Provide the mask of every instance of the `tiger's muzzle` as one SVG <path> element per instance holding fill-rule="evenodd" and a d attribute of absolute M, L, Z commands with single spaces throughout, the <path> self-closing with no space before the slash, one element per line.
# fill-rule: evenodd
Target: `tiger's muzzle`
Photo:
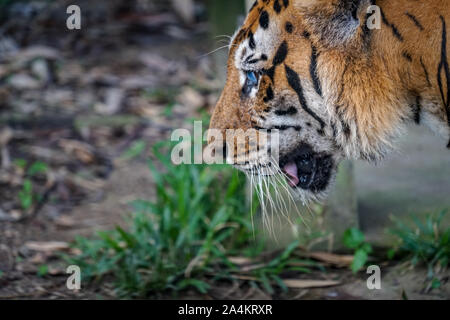
<path fill-rule="evenodd" d="M 312 148 L 306 144 L 302 144 L 288 155 L 282 156 L 280 158 L 280 167 L 283 171 L 289 184 L 293 188 L 300 188 L 304 190 L 309 190 L 316 193 L 326 190 L 330 182 L 335 166 L 332 156 L 327 154 L 314 152 Z"/>

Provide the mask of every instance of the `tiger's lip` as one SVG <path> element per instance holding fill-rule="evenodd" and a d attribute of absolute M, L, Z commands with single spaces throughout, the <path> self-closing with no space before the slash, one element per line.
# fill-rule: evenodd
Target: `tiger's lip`
<path fill-rule="evenodd" d="M 286 164 L 281 166 L 282 170 L 286 177 L 288 183 L 293 189 L 298 187 L 306 190 L 310 189 L 316 175 L 317 169 L 317 160 L 313 155 L 309 153 L 305 153 L 292 159 L 292 160 L 286 162 Z"/>

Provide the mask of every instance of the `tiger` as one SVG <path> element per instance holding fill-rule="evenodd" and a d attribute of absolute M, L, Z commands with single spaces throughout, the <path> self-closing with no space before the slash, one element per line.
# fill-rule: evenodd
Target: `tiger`
<path fill-rule="evenodd" d="M 450 146 L 450 101 L 449 33 L 450 5 L 447 0 L 257 0 L 249 12 L 242 25 L 230 40 L 227 68 L 227 77 L 224 89 L 212 113 L 210 128 L 221 131 L 234 130 L 278 131 L 279 137 L 279 156 L 274 171 L 282 174 L 293 191 L 306 199 L 320 199 L 328 194 L 335 180 L 339 164 L 346 159 L 360 159 L 372 162 L 378 162 L 394 151 L 398 137 L 405 134 L 407 123 L 423 124 L 445 139 L 443 148 Z M 236 168 L 250 175 L 261 175 L 264 163 L 248 162 L 233 164 Z M 230 142 L 225 140 L 224 151 Z"/>

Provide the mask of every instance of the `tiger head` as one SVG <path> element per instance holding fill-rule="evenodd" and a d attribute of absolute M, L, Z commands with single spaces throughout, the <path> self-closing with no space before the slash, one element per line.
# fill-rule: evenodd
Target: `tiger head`
<path fill-rule="evenodd" d="M 291 187 L 296 189 L 307 198 L 318 198 L 329 189 L 339 162 L 343 157 L 342 151 L 336 144 L 337 128 L 331 126 L 331 116 L 328 112 L 323 92 L 328 84 L 319 79 L 318 68 L 319 48 L 313 43 L 313 30 L 306 27 L 306 20 L 302 6 L 307 5 L 305 1 L 289 0 L 257 0 L 242 27 L 235 35 L 230 44 L 227 82 L 220 99 L 215 108 L 210 127 L 216 129 L 235 129 L 278 130 L 279 138 L 279 167 L 284 173 Z M 345 28 L 356 28 L 350 8 L 337 6 L 334 9 L 334 1 L 328 1 L 327 9 L 336 10 L 336 15 L 344 13 L 341 18 Z M 246 163 L 241 165 L 235 164 L 238 169 L 251 173 L 260 172 L 253 167 L 263 166 L 263 163 Z"/>
<path fill-rule="evenodd" d="M 226 85 L 213 113 L 210 128 L 224 131 L 230 129 L 277 130 L 279 135 L 279 154 L 277 166 L 287 179 L 291 187 L 297 190 L 304 199 L 317 199 L 326 194 L 334 180 L 339 162 L 345 158 L 373 160 L 381 159 L 390 147 L 390 142 L 406 119 L 413 118 L 412 109 L 404 107 L 414 104 L 414 99 L 397 89 L 410 86 L 402 79 L 400 69 L 387 69 L 385 60 L 404 57 L 404 64 L 410 63 L 401 47 L 405 42 L 390 44 L 386 40 L 379 50 L 390 50 L 388 55 L 376 49 L 376 42 L 381 43 L 380 38 L 395 39 L 395 28 L 385 28 L 376 34 L 368 28 L 369 12 L 374 0 L 258 0 L 251 9 L 243 25 L 236 33 L 230 43 Z M 234 165 L 239 169 L 251 174 L 263 172 L 257 169 L 265 164 L 250 162 Z M 418 75 L 414 81 L 426 82 L 424 75 Z M 384 23 L 388 25 L 387 18 L 383 16 Z"/>

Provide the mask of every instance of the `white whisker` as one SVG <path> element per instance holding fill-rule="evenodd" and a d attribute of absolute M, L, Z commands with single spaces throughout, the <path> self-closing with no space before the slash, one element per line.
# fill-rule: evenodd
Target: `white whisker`
<path fill-rule="evenodd" d="M 303 224 L 309 229 L 309 225 L 304 218 L 300 211 L 294 198 L 292 194 L 292 190 L 288 184 L 287 186 L 286 178 L 289 179 L 282 171 L 278 164 L 272 156 L 272 158 L 273 164 L 279 174 L 276 177 L 283 188 L 287 193 L 290 204 L 292 203 L 294 206 L 297 213 Z M 305 204 L 304 200 L 302 202 Z"/>
<path fill-rule="evenodd" d="M 202 55 L 197 58 L 203 58 L 207 56 L 215 53 L 223 49 L 228 48 L 231 46 L 228 44 L 223 46 L 222 46 L 213 50 L 212 51 Z"/>

